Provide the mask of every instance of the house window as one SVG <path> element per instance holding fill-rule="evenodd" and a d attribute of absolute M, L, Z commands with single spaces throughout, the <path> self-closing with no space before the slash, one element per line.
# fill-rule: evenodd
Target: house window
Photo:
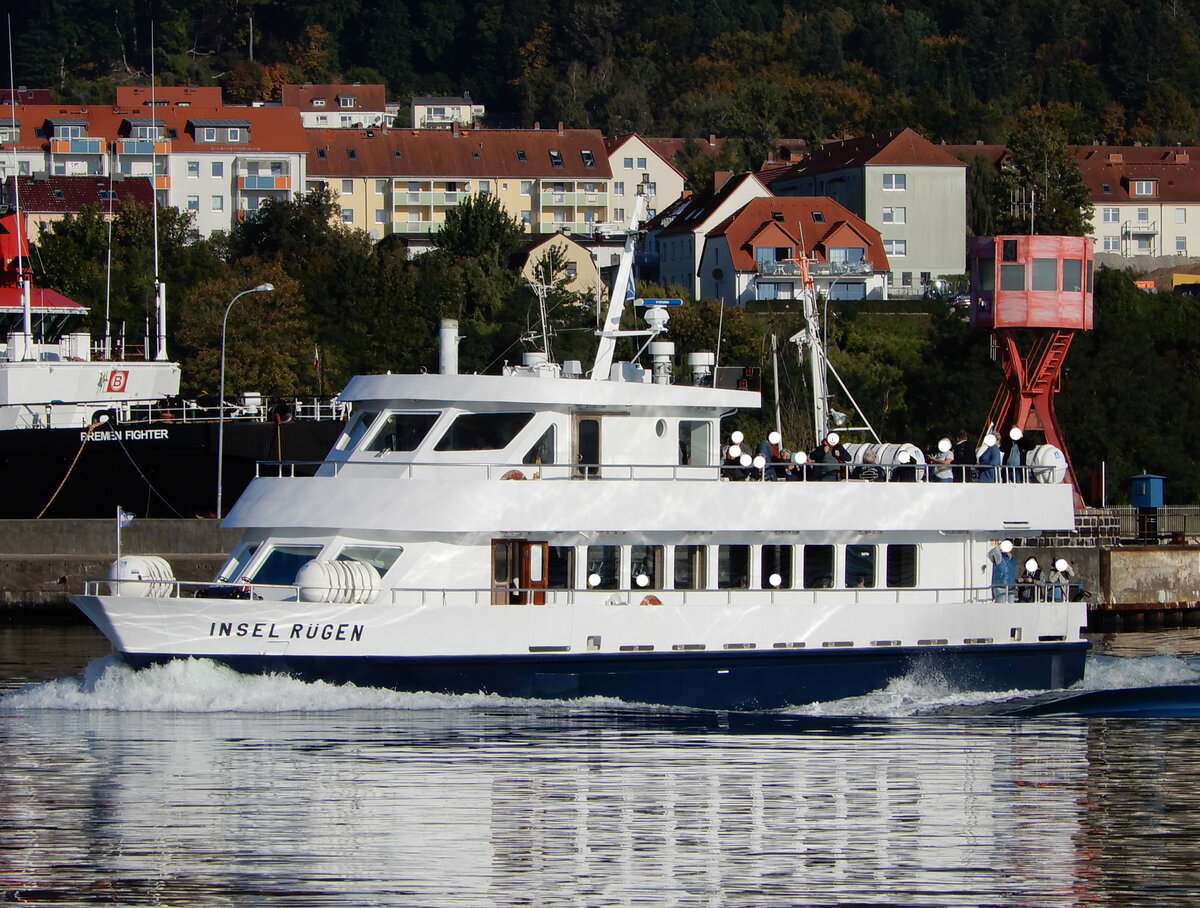
<path fill-rule="evenodd" d="M 616 196 L 622 196 L 625 194 L 624 185 L 625 185 L 623 181 L 614 181 L 613 186 L 613 194 Z"/>
<path fill-rule="evenodd" d="M 1106 252 L 1120 252 L 1120 238 L 1117 236 L 1105 236 L 1103 239 L 1103 250 Z"/>
<path fill-rule="evenodd" d="M 614 220 L 620 222 L 624 221 L 625 217 L 625 210 L 622 208 L 614 208 L 613 211 L 613 216 Z"/>
<path fill-rule="evenodd" d="M 901 287 L 912 287 L 913 283 L 912 273 L 906 271 L 901 273 Z"/>
<path fill-rule="evenodd" d="M 241 141 L 241 128 L 230 128 L 228 132 L 228 141 L 231 143 L 236 143 Z"/>
<path fill-rule="evenodd" d="M 891 257 L 902 257 L 906 255 L 906 249 L 907 245 L 906 240 L 883 240 L 883 247 L 886 254 Z"/>
<path fill-rule="evenodd" d="M 388 180 L 384 179 L 377 179 L 375 182 L 375 194 L 385 194 L 388 188 Z"/>
<path fill-rule="evenodd" d="M 519 161 L 524 162 L 527 160 L 526 152 L 524 150 L 518 149 L 516 153 Z"/>
<path fill-rule="evenodd" d="M 1137 196 L 1154 196 L 1156 193 L 1156 181 L 1150 180 L 1139 180 L 1133 182 L 1133 191 L 1132 195 Z"/>
<path fill-rule="evenodd" d="M 204 142 L 216 142 L 216 128 L 204 128 L 202 138 Z"/>
<path fill-rule="evenodd" d="M 328 116 L 323 114 L 319 114 L 321 115 L 316 115 L 315 119 L 318 126 L 323 126 L 327 125 L 328 121 Z"/>
<path fill-rule="evenodd" d="M 522 210 L 520 213 L 520 219 L 523 225 L 527 226 L 531 224 L 532 218 L 531 214 L 531 210 Z"/>
<path fill-rule="evenodd" d="M 892 224 L 904 224 L 906 221 L 906 207 L 885 207 L 883 210 L 883 223 Z"/>
<path fill-rule="evenodd" d="M 219 212 L 223 210 L 223 204 L 224 200 L 222 195 L 213 195 L 211 198 L 211 210 L 214 212 Z"/>
<path fill-rule="evenodd" d="M 900 173 L 885 173 L 881 176 L 883 181 L 882 186 L 884 191 L 906 191 L 906 174 Z"/>
<path fill-rule="evenodd" d="M 647 159 L 644 157 L 639 157 L 635 160 L 637 161 L 636 165 L 638 169 L 642 169 L 646 168 L 647 164 Z"/>
<path fill-rule="evenodd" d="M 1184 208 L 1175 208 L 1175 223 L 1180 224 L 1186 224 L 1187 220 L 1187 210 Z"/>
<path fill-rule="evenodd" d="M 1186 254 L 1187 250 L 1187 240 L 1186 236 L 1176 236 L 1175 241 L 1175 247 L 1177 254 Z"/>
<path fill-rule="evenodd" d="M 199 172 L 199 161 L 187 161 L 187 176 L 190 178 L 198 178 Z"/>
<path fill-rule="evenodd" d="M 1140 223 L 1147 223 L 1149 220 L 1149 208 L 1137 208 L 1137 221 Z"/>
<path fill-rule="evenodd" d="M 490 180 L 480 180 L 478 184 L 478 192 L 482 195 L 487 195 L 491 193 Z"/>
<path fill-rule="evenodd" d="M 634 165 L 634 159 L 631 157 L 627 157 L 623 159 L 623 167 L 626 169 L 632 169 Z"/>
<path fill-rule="evenodd" d="M 324 107 L 326 102 L 324 98 L 320 99 L 313 99 L 312 104 L 315 107 Z"/>
<path fill-rule="evenodd" d="M 527 196 L 532 194 L 532 188 L 533 184 L 532 181 L 521 181 L 521 195 L 525 195 Z"/>
<path fill-rule="evenodd" d="M 341 96 L 338 98 L 340 107 L 348 109 L 355 107 L 356 97 L 354 96 Z"/>
<path fill-rule="evenodd" d="M 814 223 L 825 223 L 825 217 L 823 211 L 813 211 L 812 214 L 812 219 Z"/>
<path fill-rule="evenodd" d="M 645 182 L 644 185 L 644 194 L 648 196 L 652 196 L 656 195 L 656 183 L 652 182 Z"/>
<path fill-rule="evenodd" d="M 341 211 L 341 219 L 344 224 L 354 224 L 354 214 L 353 209 L 347 208 L 343 208 Z"/>
<path fill-rule="evenodd" d="M 211 163 L 211 176 L 215 178 L 223 177 L 223 161 L 215 161 Z"/>
<path fill-rule="evenodd" d="M 380 225 L 385 224 L 386 220 L 386 209 L 375 209 L 375 224 Z"/>
<path fill-rule="evenodd" d="M 200 203 L 198 195 L 192 195 L 187 197 L 187 210 L 192 211 L 198 211 Z"/>
<path fill-rule="evenodd" d="M 1104 207 L 1102 210 L 1104 223 L 1115 223 L 1119 222 L 1119 209 L 1114 207 Z"/>
<path fill-rule="evenodd" d="M 585 167 L 590 168 L 595 168 L 595 159 L 592 151 L 586 149 L 581 151 L 581 155 Z"/>
<path fill-rule="evenodd" d="M 354 181 L 350 179 L 343 179 L 341 182 L 341 194 L 352 194 L 354 189 Z"/>

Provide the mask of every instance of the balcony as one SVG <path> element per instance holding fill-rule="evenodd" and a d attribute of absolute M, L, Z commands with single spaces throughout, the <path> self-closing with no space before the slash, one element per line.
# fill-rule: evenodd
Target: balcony
<path fill-rule="evenodd" d="M 155 189 L 165 190 L 171 188 L 171 180 L 169 175 L 160 174 L 154 176 L 154 181 Z"/>
<path fill-rule="evenodd" d="M 1126 236 L 1151 235 L 1159 235 L 1158 225 L 1156 221 L 1137 221 L 1125 221 L 1122 225 L 1122 234 Z"/>
<path fill-rule="evenodd" d="M 168 140 L 134 139 L 122 139 L 117 141 L 116 148 L 117 153 L 123 155 L 137 155 L 170 154 L 172 150 L 172 143 Z"/>
<path fill-rule="evenodd" d="M 105 149 L 105 143 L 103 139 L 98 137 L 94 138 L 63 138 L 50 140 L 50 150 L 52 154 L 73 154 L 77 155 L 102 154 Z"/>
<path fill-rule="evenodd" d="M 291 190 L 290 176 L 267 176 L 247 175 L 238 177 L 238 190 Z"/>
<path fill-rule="evenodd" d="M 870 275 L 874 273 L 872 264 L 865 261 L 822 263 L 811 261 L 807 264 L 810 276 L 856 275 Z M 756 271 L 759 278 L 789 278 L 802 275 L 802 263 L 798 260 L 761 261 L 756 263 Z"/>

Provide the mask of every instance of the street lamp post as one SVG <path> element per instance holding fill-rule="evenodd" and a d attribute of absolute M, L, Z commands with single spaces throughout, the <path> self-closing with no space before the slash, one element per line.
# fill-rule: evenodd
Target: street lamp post
<path fill-rule="evenodd" d="M 258 292 L 271 292 L 275 289 L 272 283 L 267 282 L 236 294 L 227 305 L 222 322 L 219 393 L 218 452 L 216 498 L 216 512 L 218 520 L 223 519 L 222 500 L 223 476 L 224 432 L 225 383 L 226 365 L 226 329 L 230 312 L 237 300 L 248 294 Z"/>

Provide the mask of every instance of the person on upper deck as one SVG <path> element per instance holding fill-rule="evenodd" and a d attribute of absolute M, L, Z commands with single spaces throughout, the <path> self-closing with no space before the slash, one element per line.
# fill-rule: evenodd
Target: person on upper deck
<path fill-rule="evenodd" d="M 840 442 L 840 438 L 837 433 L 829 433 L 822 441 L 820 445 L 810 453 L 809 458 L 813 465 L 811 474 L 814 479 L 825 481 L 835 481 L 843 477 L 843 465 L 850 460 L 849 454 Z"/>
<path fill-rule="evenodd" d="M 952 446 L 955 480 L 959 482 L 975 481 L 976 471 L 972 468 L 976 461 L 975 449 L 969 440 L 969 436 L 965 429 L 960 428 L 956 435 L 956 440 Z"/>
<path fill-rule="evenodd" d="M 979 468 L 977 472 L 979 482 L 998 482 L 997 468 L 1001 465 L 1001 452 L 999 447 L 998 440 L 994 434 L 989 432 L 984 436 L 982 449 L 978 456 Z"/>
<path fill-rule="evenodd" d="M 936 451 L 928 458 L 933 465 L 930 478 L 934 481 L 943 482 L 949 482 L 954 480 L 953 465 L 955 459 L 952 449 L 952 444 L 948 438 L 941 438 L 938 443 Z"/>
<path fill-rule="evenodd" d="M 871 447 L 863 454 L 863 463 L 852 470 L 852 478 L 869 481 L 882 481 L 885 477 L 883 468 L 879 465 L 876 451 Z"/>

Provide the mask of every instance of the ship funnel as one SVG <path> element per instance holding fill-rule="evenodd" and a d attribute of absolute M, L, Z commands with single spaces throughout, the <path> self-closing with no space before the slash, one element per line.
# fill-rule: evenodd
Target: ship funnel
<path fill-rule="evenodd" d="M 696 352 L 688 355 L 687 359 L 688 365 L 692 372 L 692 380 L 694 385 L 700 387 L 711 387 L 713 383 L 713 371 L 716 359 L 715 354 L 711 352 Z"/>
<path fill-rule="evenodd" d="M 458 321 L 454 319 L 441 319 L 439 331 L 439 373 L 444 374 L 458 374 L 458 344 L 460 337 L 458 333 Z"/>

